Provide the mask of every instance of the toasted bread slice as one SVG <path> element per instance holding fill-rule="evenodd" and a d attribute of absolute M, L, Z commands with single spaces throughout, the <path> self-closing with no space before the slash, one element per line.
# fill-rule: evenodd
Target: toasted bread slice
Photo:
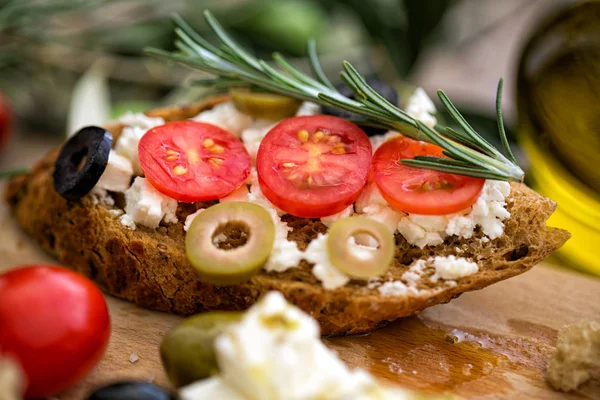
<path fill-rule="evenodd" d="M 157 230 L 141 226 L 134 230 L 125 228 L 108 205 L 95 202 L 89 195 L 76 202 L 67 201 L 58 195 L 53 188 L 52 174 L 58 150 L 49 153 L 29 174 L 14 178 L 8 185 L 6 196 L 20 225 L 47 251 L 59 259 L 61 263 L 88 276 L 108 293 L 148 308 L 186 315 L 212 310 L 234 310 L 248 308 L 269 290 L 280 290 L 289 301 L 301 308 L 319 321 L 324 335 L 351 334 L 368 332 L 398 318 L 412 315 L 429 306 L 447 302 L 464 292 L 480 289 L 491 284 L 525 272 L 562 245 L 570 236 L 568 231 L 547 227 L 545 223 L 556 207 L 554 203 L 521 184 L 512 184 L 507 207 L 512 216 L 505 221 L 505 231 L 502 237 L 486 242 L 475 237 L 469 240 L 450 237 L 441 245 L 421 249 L 411 245 L 397 233 L 395 258 L 385 280 L 398 280 L 414 261 L 435 256 L 457 255 L 477 261 L 480 271 L 451 283 L 440 281 L 434 283 L 427 279 L 435 270 L 428 266 L 413 290 L 400 295 L 382 295 L 374 285 L 363 281 L 354 281 L 336 290 L 326 290 L 311 272 L 311 265 L 303 260 L 298 267 L 279 273 L 262 271 L 247 282 L 230 286 L 217 286 L 198 280 L 185 255 L 183 223 L 160 226 Z M 319 220 L 315 220 L 285 216 L 285 220 L 293 229 L 288 238 L 297 242 L 302 251 L 319 234 L 328 230 Z M 197 105 L 149 111 L 148 115 L 163 117 L 167 121 L 189 118 L 225 99 L 225 97 L 215 97 Z M 178 214 L 181 222 L 200 205 L 180 204 Z M 109 127 L 115 136 L 119 136 L 122 126 L 117 124 Z M 116 197 L 117 204 L 123 200 Z"/>

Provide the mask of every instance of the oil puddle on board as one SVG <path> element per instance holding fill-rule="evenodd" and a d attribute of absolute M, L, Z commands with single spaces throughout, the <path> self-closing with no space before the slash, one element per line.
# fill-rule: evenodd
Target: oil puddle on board
<path fill-rule="evenodd" d="M 544 383 L 541 379 L 547 358 L 553 349 L 547 340 L 539 340 L 535 337 L 515 336 L 506 337 L 466 328 L 458 328 L 447 326 L 420 317 L 410 317 L 396 322 L 387 327 L 368 335 L 349 338 L 331 338 L 326 341 L 329 346 L 337 351 L 342 359 L 352 365 L 367 369 L 380 378 L 409 388 L 438 393 L 469 393 L 469 395 L 484 395 L 488 393 L 501 393 L 513 387 L 506 376 L 517 375 Z"/>

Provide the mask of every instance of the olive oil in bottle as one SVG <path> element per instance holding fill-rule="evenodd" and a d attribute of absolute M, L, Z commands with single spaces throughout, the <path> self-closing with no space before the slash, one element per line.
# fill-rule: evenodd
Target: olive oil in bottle
<path fill-rule="evenodd" d="M 543 23 L 530 40 L 523 53 L 518 72 L 518 92 L 519 138 L 532 164 L 527 176 L 528 181 L 535 189 L 558 203 L 558 209 L 548 221 L 548 225 L 568 229 L 573 236 L 558 253 L 571 266 L 600 275 L 600 7 L 600 1 L 582 1 L 571 5 Z"/>

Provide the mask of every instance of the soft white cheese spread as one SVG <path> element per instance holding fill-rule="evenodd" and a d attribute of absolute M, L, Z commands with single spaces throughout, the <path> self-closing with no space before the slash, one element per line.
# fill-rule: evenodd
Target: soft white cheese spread
<path fill-rule="evenodd" d="M 131 161 L 135 175 L 142 175 L 143 173 L 139 164 L 138 151 L 138 144 L 143 135 L 150 129 L 165 124 L 164 118 L 156 117 L 149 117 L 142 113 L 127 113 L 120 118 L 119 122 L 125 125 L 115 145 L 115 151 L 119 154 Z"/>
<path fill-rule="evenodd" d="M 102 189 L 114 192 L 125 192 L 130 186 L 133 173 L 133 167 L 131 161 L 127 158 L 119 154 L 112 149 L 109 154 L 108 162 L 105 170 L 96 184 L 96 187 Z"/>
<path fill-rule="evenodd" d="M 321 281 L 324 288 L 327 289 L 334 289 L 343 286 L 350 281 L 349 277 L 334 266 L 329 258 L 327 246 L 328 234 L 319 234 L 316 239 L 311 241 L 304 253 L 304 259 L 314 264 L 312 271 L 314 276 Z"/>
<path fill-rule="evenodd" d="M 231 326 L 215 340 L 215 348 L 221 374 L 217 377 L 188 386 L 179 392 L 183 400 L 196 400 L 214 398 L 249 400 L 307 400 L 328 399 L 332 400 L 407 399 L 407 394 L 401 390 L 383 387 L 367 372 L 360 370 L 351 370 L 330 350 L 321 342 L 318 324 L 304 312 L 286 302 L 279 292 L 270 292 L 246 313 L 241 322 Z"/>
<path fill-rule="evenodd" d="M 121 217 L 121 222 L 126 226 L 133 228 L 134 224 L 139 224 L 151 228 L 157 228 L 163 219 L 166 223 L 173 223 L 177 222 L 176 212 L 178 205 L 177 201 L 158 192 L 145 178 L 137 177 L 132 185 L 125 193 L 126 204 L 125 209 L 126 214 Z"/>
<path fill-rule="evenodd" d="M 192 118 L 193 121 L 208 123 L 219 127 L 233 134 L 239 138 L 243 130 L 251 126 L 253 122 L 253 118 L 237 110 L 234 103 L 231 101 L 216 104 L 213 108 L 204 111 Z"/>
<path fill-rule="evenodd" d="M 441 256 L 437 256 L 429 259 L 428 262 L 432 264 L 435 269 L 435 274 L 430 277 L 430 281 L 436 283 L 439 279 L 450 280 L 454 280 L 474 274 L 478 271 L 478 265 L 474 262 L 468 260 L 465 258 L 452 255 L 445 257 Z"/>

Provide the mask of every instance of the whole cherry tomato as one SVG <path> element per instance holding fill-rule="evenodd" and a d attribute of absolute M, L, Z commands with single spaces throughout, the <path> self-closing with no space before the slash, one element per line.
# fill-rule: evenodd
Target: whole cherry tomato
<path fill-rule="evenodd" d="M 39 265 L 24 267 L 8 271 L 0 276 L 0 351 L 14 358 L 20 363 L 28 381 L 27 397 L 42 397 L 54 395 L 77 383 L 94 367 L 104 353 L 110 334 L 110 320 L 106 303 L 100 290 L 90 281 L 82 275 L 60 267 Z"/>

